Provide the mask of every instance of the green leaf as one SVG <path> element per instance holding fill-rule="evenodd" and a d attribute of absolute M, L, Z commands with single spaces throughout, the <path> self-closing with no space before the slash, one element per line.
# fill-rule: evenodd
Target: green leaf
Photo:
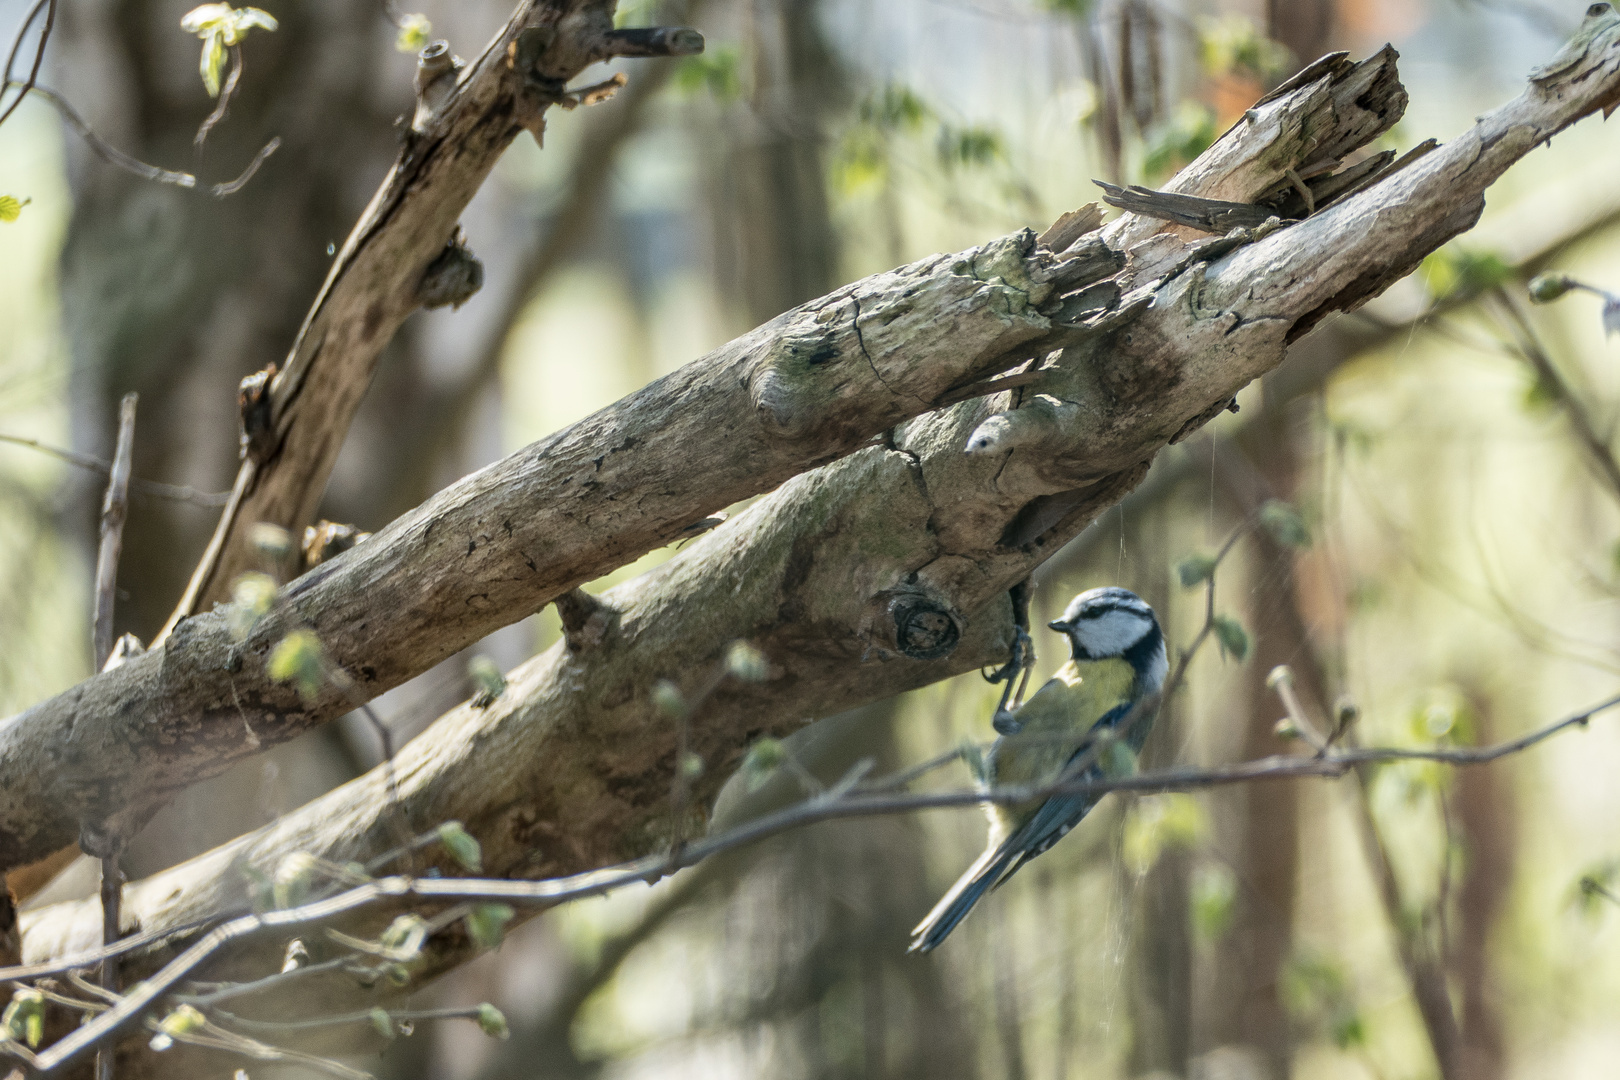
<path fill-rule="evenodd" d="M 684 696 L 676 685 L 668 680 L 660 680 L 653 686 L 652 699 L 656 708 L 668 717 L 679 719 L 688 716 L 688 706 Z"/>
<path fill-rule="evenodd" d="M 770 669 L 769 662 L 764 653 L 747 642 L 738 640 L 732 643 L 726 656 L 726 666 L 728 674 L 742 681 L 756 683 L 764 682 L 768 678 Z"/>
<path fill-rule="evenodd" d="M 475 906 L 465 921 L 470 938 L 481 948 L 490 949 L 499 947 L 503 941 L 505 928 L 515 915 L 514 909 L 503 903 L 483 903 Z"/>
<path fill-rule="evenodd" d="M 278 910 L 299 906 L 308 895 L 318 864 L 314 856 L 304 852 L 293 852 L 282 858 L 277 865 L 271 886 L 273 904 Z"/>
<path fill-rule="evenodd" d="M 437 830 L 439 840 L 452 856 L 464 869 L 475 873 L 481 871 L 481 844 L 457 821 L 449 821 L 440 825 Z"/>
<path fill-rule="evenodd" d="M 960 128 L 941 123 L 937 144 L 938 157 L 942 165 L 948 169 L 960 166 L 980 167 L 1005 158 L 1006 154 L 1003 139 L 999 132 L 981 125 Z"/>
<path fill-rule="evenodd" d="M 19 219 L 22 208 L 31 202 L 31 197 L 20 200 L 10 195 L 0 195 L 0 222 L 13 222 Z"/>
<path fill-rule="evenodd" d="M 467 673 L 475 691 L 472 701 L 473 708 L 485 709 L 503 694 L 507 684 L 500 667 L 489 656 L 477 655 L 468 660 Z"/>
<path fill-rule="evenodd" d="M 1516 271 L 1499 256 L 1490 252 L 1478 253 L 1448 245 L 1427 257 L 1420 266 L 1419 272 L 1431 296 L 1437 300 L 1473 296 L 1512 279 Z"/>
<path fill-rule="evenodd" d="M 43 994 L 31 988 L 23 987 L 16 990 L 11 1001 L 0 1016 L 0 1026 L 13 1041 L 25 1041 L 31 1047 L 37 1047 L 43 1036 L 43 1018 L 46 1001 Z"/>
<path fill-rule="evenodd" d="M 422 917 L 414 913 L 408 913 L 396 917 L 384 931 L 379 940 L 384 947 L 412 957 L 419 952 L 428 930 L 428 925 Z"/>
<path fill-rule="evenodd" d="M 261 9 L 250 7 L 238 9 L 222 2 L 197 6 L 181 18 L 180 27 L 184 32 L 196 35 L 203 41 L 200 63 L 200 74 L 210 98 L 219 96 L 227 48 L 239 44 L 250 30 L 257 28 L 267 31 L 276 31 L 279 24 L 275 18 Z"/>
<path fill-rule="evenodd" d="M 221 27 L 231 18 L 233 11 L 231 5 L 224 3 L 211 3 L 196 7 L 182 17 L 180 27 L 184 32 L 203 37 Z"/>
<path fill-rule="evenodd" d="M 190 1005 L 181 1005 L 164 1017 L 159 1023 L 159 1031 L 172 1037 L 183 1036 L 203 1028 L 207 1023 L 206 1017 L 197 1009 Z"/>
<path fill-rule="evenodd" d="M 211 98 L 217 98 L 221 90 L 223 69 L 227 55 L 223 32 L 211 32 L 205 36 L 200 58 L 200 72 L 206 91 Z"/>
<path fill-rule="evenodd" d="M 1215 617 L 1212 623 L 1212 630 L 1221 648 L 1222 653 L 1241 662 L 1246 659 L 1250 649 L 1250 638 L 1242 624 L 1230 616 L 1221 615 Z"/>
<path fill-rule="evenodd" d="M 398 24 L 398 32 L 395 43 L 396 50 L 410 54 L 418 53 L 428 42 L 431 34 L 431 23 L 424 14 L 406 14 L 401 17 Z"/>
<path fill-rule="evenodd" d="M 272 650 L 267 661 L 267 672 L 274 682 L 294 682 L 305 701 L 316 698 L 326 682 L 324 653 L 319 639 L 315 633 L 305 628 L 288 633 Z"/>
<path fill-rule="evenodd" d="M 257 28 L 270 32 L 276 31 L 279 27 L 277 20 L 266 11 L 251 6 L 235 10 L 231 25 L 227 32 L 227 44 L 234 45 L 241 41 L 249 30 Z"/>
<path fill-rule="evenodd" d="M 1312 540 L 1309 531 L 1302 517 L 1294 506 L 1281 500 L 1271 499 L 1262 506 L 1259 513 L 1260 524 L 1277 543 L 1294 548 L 1307 548 Z"/>
<path fill-rule="evenodd" d="M 1211 145 L 1219 134 L 1215 112 L 1206 105 L 1190 100 L 1182 103 L 1168 119 L 1155 126 L 1145 139 L 1143 171 L 1151 178 L 1167 176 L 1189 163 Z"/>
<path fill-rule="evenodd" d="M 709 50 L 702 54 L 685 57 L 678 61 L 673 80 L 675 87 L 683 93 L 693 94 L 705 89 L 716 102 L 727 103 L 737 99 L 741 92 L 739 53 L 736 47 L 728 45 Z"/>
<path fill-rule="evenodd" d="M 255 572 L 249 572 L 238 576 L 231 586 L 232 605 L 226 613 L 228 627 L 234 638 L 239 641 L 245 638 L 261 618 L 271 610 L 278 588 L 275 579 L 266 574 Z"/>
<path fill-rule="evenodd" d="M 1201 58 L 1206 71 L 1217 76 L 1233 73 L 1244 75 L 1261 83 L 1268 83 L 1285 73 L 1292 59 L 1290 51 L 1284 46 L 1264 35 L 1254 21 L 1243 15 L 1234 14 L 1223 17 L 1202 20 L 1199 27 Z"/>
<path fill-rule="evenodd" d="M 370 1010 L 368 1015 L 375 1030 L 384 1038 L 391 1040 L 397 1036 L 397 1031 L 394 1023 L 387 1011 L 379 1007 L 375 1007 Z"/>
<path fill-rule="evenodd" d="M 1185 558 L 1177 565 L 1177 574 L 1180 584 L 1185 588 L 1191 588 L 1212 578 L 1219 562 L 1214 556 L 1202 552 Z"/>
<path fill-rule="evenodd" d="M 1208 817 L 1196 797 L 1183 793 L 1144 796 L 1133 803 L 1125 818 L 1122 853 L 1125 863 L 1134 873 L 1143 874 L 1152 868 L 1164 850 L 1190 850 L 1203 840 L 1209 829 Z"/>
<path fill-rule="evenodd" d="M 933 110 L 909 88 L 896 84 L 888 84 L 881 91 L 867 97 L 858 108 L 857 115 L 860 121 L 886 131 L 918 132 L 928 120 L 934 117 Z"/>
<path fill-rule="evenodd" d="M 1339 1050 L 1351 1050 L 1365 1045 L 1367 1040 L 1365 1024 L 1359 1012 L 1351 1011 L 1336 1016 L 1330 1026 L 1330 1037 Z"/>
<path fill-rule="evenodd" d="M 1213 943 L 1222 940 L 1230 927 L 1235 912 L 1236 880 L 1231 870 L 1224 865 L 1214 864 L 1200 867 L 1190 886 L 1190 912 L 1195 933 L 1202 940 Z"/>
<path fill-rule="evenodd" d="M 755 791 L 765 783 L 783 763 L 786 757 L 785 749 L 779 740 L 768 737 L 758 738 L 750 747 L 741 766 L 750 792 Z"/>
<path fill-rule="evenodd" d="M 486 1035 L 500 1039 L 508 1039 L 510 1033 L 506 1019 L 501 1011 L 493 1005 L 488 1003 L 482 1003 L 478 1008 L 476 1019 L 479 1027 Z"/>
<path fill-rule="evenodd" d="M 1527 290 L 1530 297 L 1535 303 L 1546 303 L 1559 299 L 1568 292 L 1577 287 L 1577 282 L 1566 274 L 1544 273 L 1535 277 L 1528 283 Z"/>

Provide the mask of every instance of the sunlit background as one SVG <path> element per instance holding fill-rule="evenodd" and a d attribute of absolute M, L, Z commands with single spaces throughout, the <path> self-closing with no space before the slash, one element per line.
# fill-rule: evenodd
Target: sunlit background
<path fill-rule="evenodd" d="M 983 816 L 958 810 L 809 827 L 639 889 L 557 910 L 418 996 L 425 1002 L 497 1001 L 512 1021 L 510 1042 L 487 1041 L 472 1025 L 425 1027 L 364 1067 L 390 1077 L 1153 1077 L 1417 1080 L 1441 1075 L 1418 995 L 1437 986 L 1458 1019 L 1459 1078 L 1611 1078 L 1620 1054 L 1620 912 L 1581 881 L 1605 884 L 1620 850 L 1620 716 L 1606 716 L 1518 757 L 1467 772 L 1406 764 L 1352 777 L 1107 801 L 1070 838 L 994 894 L 939 953 L 907 957 L 906 933 L 983 845 Z M 1412 106 L 1382 148 L 1448 138 L 1514 94 L 1577 24 L 1585 3 L 1493 0 L 695 0 L 623 5 L 626 20 L 697 25 L 710 42 L 704 57 L 637 67 L 614 103 L 552 116 L 544 150 L 520 138 L 462 221 L 489 282 L 462 310 L 416 314 L 390 349 L 334 477 L 322 515 L 374 529 L 453 479 L 593 411 L 786 309 L 867 273 L 1034 225 L 1097 197 L 1092 178 L 1155 184 L 1185 163 L 1268 88 L 1322 52 L 1396 46 Z M 1353 701 L 1363 743 L 1407 746 L 1498 742 L 1601 699 L 1620 685 L 1620 472 L 1609 478 L 1620 356 L 1589 293 L 1532 308 L 1524 283 L 1547 269 L 1620 290 L 1620 131 L 1591 118 L 1526 159 L 1491 190 L 1483 222 L 1366 309 L 1326 324 L 1203 434 L 1163 454 L 1145 485 L 1052 560 L 1037 577 L 1037 626 L 1083 587 L 1118 582 L 1150 599 L 1177 645 L 1201 626 L 1203 593 L 1177 581 L 1183 559 L 1216 549 L 1268 497 L 1295 503 L 1311 534 L 1302 548 L 1253 529 L 1218 572 L 1215 605 L 1245 628 L 1245 656 L 1207 646 L 1149 742 L 1145 765 L 1215 764 L 1288 751 L 1265 674 L 1285 662 L 1319 717 Z M 286 144 L 242 194 L 220 201 L 149 185 L 100 164 L 34 99 L 0 129 L 0 193 L 29 201 L 0 231 L 0 434 L 106 457 L 120 395 L 140 390 L 139 476 L 220 492 L 235 474 L 235 382 L 283 355 L 329 261 L 392 160 L 413 64 L 371 0 L 264 1 L 284 26 L 250 48 L 241 98 L 199 165 L 206 180 L 231 177 L 271 133 Z M 0 441 L 0 708 L 16 711 L 88 675 L 96 480 L 36 449 Z M 191 167 L 191 135 L 207 108 L 178 0 L 66 0 L 45 73 L 110 143 L 164 166 Z M 199 785 L 137 839 L 130 870 L 147 874 L 272 819 L 377 762 L 378 742 L 348 720 Z M 896 766 L 987 737 L 996 691 L 973 674 L 806 728 L 794 751 L 823 780 L 868 757 Z M 135 502 L 120 585 L 120 629 L 151 637 L 201 552 L 216 511 L 144 497 Z M 465 655 L 383 698 L 383 713 L 403 738 L 467 695 Z M 498 0 L 421 5 L 462 56 L 475 55 L 510 13 Z M 549 610 L 478 646 L 509 667 L 557 637 Z M 803 794 L 781 776 L 759 791 L 727 790 L 715 820 L 730 823 Z M 1039 678 L 1065 658 L 1055 636 L 1038 630 Z M 94 876 L 71 870 L 50 897 L 88 894 Z M 0 27 L 9 35 L 27 5 L 3 0 Z M 622 581 L 669 557 L 666 549 L 612 575 Z M 1526 358 L 1541 349 L 1556 380 Z"/>

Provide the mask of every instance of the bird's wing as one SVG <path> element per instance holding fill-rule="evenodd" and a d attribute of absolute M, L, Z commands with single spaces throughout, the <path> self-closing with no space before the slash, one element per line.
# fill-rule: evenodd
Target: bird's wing
<path fill-rule="evenodd" d="M 994 885 L 998 886 L 1030 860 L 1046 851 L 1082 820 L 1101 798 L 1098 794 L 1058 794 L 1047 798 L 1031 817 L 1007 838 L 997 850 L 1013 856 Z M 1132 711 L 1132 703 L 1124 702 L 1105 713 L 1090 729 L 1095 732 L 1120 722 Z M 1103 777 L 1101 763 L 1094 762 L 1069 780 L 1096 780 Z M 1092 748 L 1088 741 L 1070 758 L 1070 762 L 1090 752 Z"/>

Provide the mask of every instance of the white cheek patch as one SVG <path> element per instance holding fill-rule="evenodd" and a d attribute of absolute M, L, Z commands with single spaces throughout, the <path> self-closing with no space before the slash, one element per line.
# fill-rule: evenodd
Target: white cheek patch
<path fill-rule="evenodd" d="M 1088 653 L 1098 656 L 1116 656 L 1123 653 L 1143 637 L 1150 630 L 1150 623 L 1140 615 L 1125 610 L 1113 610 L 1095 618 L 1080 620 L 1075 627 L 1079 640 Z"/>

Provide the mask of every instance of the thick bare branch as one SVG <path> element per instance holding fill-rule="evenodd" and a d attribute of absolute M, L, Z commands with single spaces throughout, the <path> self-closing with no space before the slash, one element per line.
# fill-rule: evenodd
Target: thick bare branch
<path fill-rule="evenodd" d="M 599 640 L 575 653 L 562 645 L 514 672 L 505 695 L 483 710 L 463 706 L 403 750 L 396 764 L 403 807 L 417 826 L 459 817 L 482 839 L 490 872 L 527 876 L 566 873 L 657 847 L 664 837 L 676 732 L 649 702 L 653 681 L 711 669 L 732 639 L 748 638 L 771 659 L 773 679 L 760 686 L 723 688 L 693 722 L 690 747 L 709 767 L 695 795 L 705 797 L 752 737 L 1003 658 L 1012 639 L 1006 590 L 1136 482 L 1154 453 L 1214 415 L 1244 383 L 1281 362 L 1288 341 L 1326 311 L 1359 303 L 1475 219 L 1484 189 L 1517 156 L 1617 95 L 1620 59 L 1612 42 L 1620 17 L 1595 19 L 1605 36 L 1560 77 L 1541 82 L 1458 139 L 1398 173 L 1283 230 L 1193 244 L 1155 235 L 1131 251 L 1125 274 L 1138 288 L 1104 306 L 1130 312 L 1151 295 L 1153 306 L 1106 338 L 1072 341 L 1039 384 L 904 423 L 888 441 L 790 482 L 655 571 L 600 598 L 611 615 Z M 490 513 L 540 452 L 592 462 L 575 431 L 479 475 L 289 588 L 287 603 L 360 664 L 394 665 L 429 639 L 454 638 L 529 578 L 521 569 L 507 578 L 525 519 Z M 304 850 L 342 861 L 393 843 L 380 779 L 369 776 L 226 848 L 128 890 L 144 928 L 230 907 L 239 891 L 236 864 L 271 866 L 284 852 Z M 143 694 L 185 707 L 217 667 L 242 656 L 236 680 L 266 694 L 243 706 L 256 739 L 314 720 L 264 686 L 253 665 L 277 630 L 267 627 L 234 651 L 213 617 L 201 617 L 115 694 L 136 714 Z M 210 705 L 212 718 L 170 728 L 156 711 L 114 732 L 120 749 L 154 726 L 176 741 L 177 768 L 137 744 L 122 762 L 147 787 L 175 783 L 216 754 L 243 756 L 242 717 Z M 45 749 L 65 745 L 39 732 L 53 704 L 0 732 L 0 773 L 9 793 L 5 814 L 47 833 L 57 796 L 26 798 Z M 868 282 L 784 318 L 789 321 L 824 313 L 883 365 L 882 327 L 860 301 Z M 81 938 L 73 917 L 51 916 L 30 924 L 28 956 L 59 954 Z M 667 484 L 718 481 L 710 440 L 682 442 Z M 1246 190 L 1225 175 L 1222 198 L 1251 198 L 1272 188 L 1299 161 L 1256 154 Z M 615 485 L 619 503 L 673 498 L 664 487 Z M 1023 247 L 989 245 L 998 268 L 1028 267 Z M 630 399 L 649 421 L 674 424 L 685 414 L 651 407 L 643 395 Z M 593 432 L 589 451 L 600 454 L 632 431 Z M 547 510 L 539 516 L 581 537 L 592 527 Z M 594 535 L 600 544 L 620 522 L 602 518 Z M 1258 120 L 1225 138 L 1275 130 Z M 633 432 L 664 448 L 653 422 Z M 163 679 L 184 658 L 189 682 Z M 1257 108 L 1285 110 L 1298 103 L 1286 96 Z M 525 488 L 535 503 L 561 488 Z M 703 413 L 709 428 L 736 415 Z M 355 677 L 370 690 L 378 681 L 361 668 Z M 679 374 L 658 392 L 691 385 Z M 13 833 L 15 851 L 38 841 Z M 124 783 L 116 797 L 145 794 Z"/>
<path fill-rule="evenodd" d="M 288 585 L 275 612 L 242 643 L 231 639 L 224 616 L 213 612 L 181 621 L 161 648 L 36 707 L 0 729 L 5 765 L 52 785 L 51 797 L 14 789 L 15 799 L 0 796 L 0 863 L 19 865 L 72 840 L 81 816 L 139 822 L 169 793 L 354 707 L 354 698 L 335 689 L 312 704 L 264 674 L 263 656 L 290 628 L 312 626 L 363 696 L 375 696 L 575 587 L 678 537 L 693 521 L 867 443 L 874 435 L 924 410 L 954 387 L 1028 358 L 1027 349 L 1089 333 L 1082 324 L 1056 330 L 1037 305 L 1057 300 L 1059 290 L 1110 273 L 1119 261 L 1092 248 L 1065 260 L 1036 247 L 1026 233 L 875 276 L 795 310 L 601 412 L 447 489 L 356 548 Z M 39 768 L 71 727 L 73 748 L 62 769 Z M 84 725 L 91 715 L 112 721 L 92 736 Z"/>

